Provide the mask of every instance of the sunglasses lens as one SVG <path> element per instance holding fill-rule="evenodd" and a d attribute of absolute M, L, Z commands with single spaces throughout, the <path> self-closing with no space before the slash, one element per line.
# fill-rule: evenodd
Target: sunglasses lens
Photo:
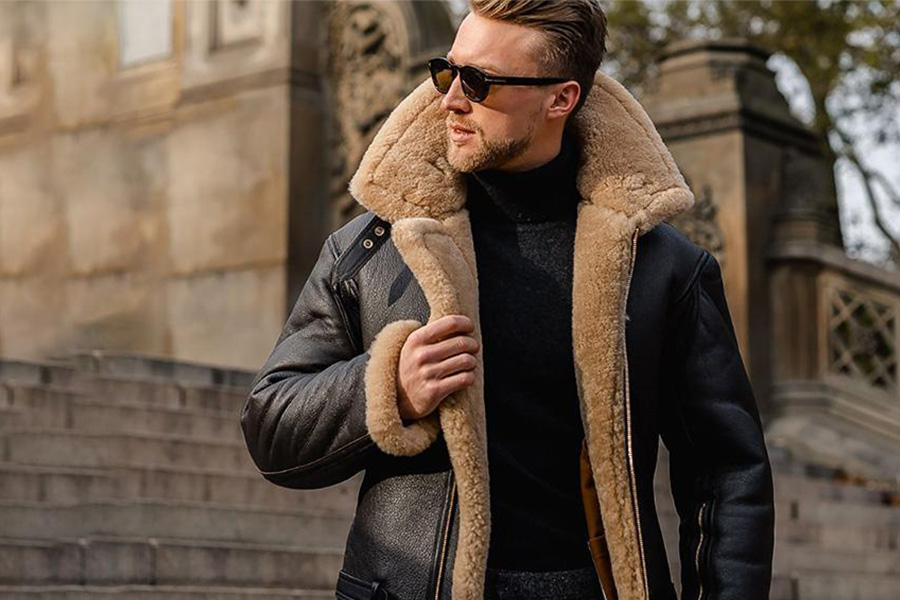
<path fill-rule="evenodd" d="M 468 99 L 475 102 L 480 102 L 487 96 L 489 85 L 485 80 L 483 73 L 474 67 L 464 66 L 459 69 L 463 92 Z M 428 61 L 428 65 L 434 86 L 442 94 L 448 93 L 456 73 L 457 69 L 444 58 L 434 58 Z"/>
<path fill-rule="evenodd" d="M 449 91 L 454 77 L 453 68 L 448 61 L 438 58 L 429 61 L 428 65 L 434 85 L 439 92 L 445 94 Z"/>
<path fill-rule="evenodd" d="M 466 66 L 461 68 L 461 80 L 465 94 L 470 100 L 478 102 L 486 98 L 488 86 L 481 72 L 474 68 Z"/>

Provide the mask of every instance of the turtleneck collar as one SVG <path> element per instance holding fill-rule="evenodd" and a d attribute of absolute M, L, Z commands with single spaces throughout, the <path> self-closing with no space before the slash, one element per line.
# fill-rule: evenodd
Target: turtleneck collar
<path fill-rule="evenodd" d="M 579 166 L 579 148 L 575 134 L 566 127 L 563 132 L 560 151 L 553 159 L 533 169 L 515 172 L 488 169 L 465 174 L 467 185 L 467 206 L 473 218 L 484 218 L 495 221 L 506 221 L 518 223 L 540 222 L 564 219 L 576 216 L 576 206 L 580 198 L 576 185 L 576 178 Z"/>

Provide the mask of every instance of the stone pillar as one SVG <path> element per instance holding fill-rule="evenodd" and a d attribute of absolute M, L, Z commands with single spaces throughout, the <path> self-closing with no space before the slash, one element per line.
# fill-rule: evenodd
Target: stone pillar
<path fill-rule="evenodd" d="M 679 42 L 666 47 L 657 58 L 657 71 L 642 101 L 696 195 L 696 207 L 673 222 L 695 241 L 712 252 L 722 264 L 725 289 L 744 359 L 760 406 L 765 411 L 772 382 L 769 278 L 766 253 L 774 239 L 797 237 L 840 246 L 841 240 L 832 169 L 823 156 L 823 141 L 790 113 L 788 104 L 776 87 L 774 73 L 765 66 L 771 52 L 741 39 L 720 40 Z"/>
<path fill-rule="evenodd" d="M 288 99 L 288 154 L 286 161 L 288 170 L 286 208 L 281 226 L 287 231 L 286 262 L 283 266 L 285 282 L 283 318 L 287 318 L 302 288 L 318 257 L 322 244 L 331 230 L 328 189 L 329 178 L 328 161 L 331 155 L 328 140 L 328 122 L 332 102 L 327 93 L 325 68 L 328 58 L 327 16 L 330 2 L 298 2 L 291 4 L 291 69 Z"/>

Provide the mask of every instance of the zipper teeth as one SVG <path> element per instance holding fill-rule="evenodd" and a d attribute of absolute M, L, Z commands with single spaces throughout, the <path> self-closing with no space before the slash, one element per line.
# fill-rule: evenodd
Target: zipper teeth
<path fill-rule="evenodd" d="M 435 600 L 438 600 L 440 592 L 442 578 L 443 574 L 444 558 L 449 536 L 450 523 L 453 507 L 455 503 L 456 493 L 456 483 L 451 470 L 451 477 L 453 477 L 451 493 L 451 499 L 446 516 L 441 549 L 438 561 L 438 573 L 435 586 Z"/>
<path fill-rule="evenodd" d="M 331 286 L 335 302 L 338 307 L 343 325 L 348 338 L 351 342 L 354 349 L 358 350 L 354 335 L 352 333 L 348 317 L 340 290 L 340 281 L 333 281 Z"/>
<path fill-rule="evenodd" d="M 702 582 L 700 571 L 700 554 L 703 541 L 703 524 L 702 522 L 704 510 L 706 507 L 706 500 L 701 505 L 698 514 L 699 539 L 695 556 L 695 563 L 699 589 L 697 598 L 700 600 L 703 591 Z"/>
<path fill-rule="evenodd" d="M 637 495 L 636 480 L 634 470 L 632 444 L 630 390 L 627 353 L 627 343 L 625 335 L 625 319 L 627 308 L 627 303 L 636 257 L 637 242 L 640 228 L 636 228 L 632 236 L 632 249 L 629 268 L 629 274 L 625 289 L 625 298 L 623 302 L 622 337 L 624 356 L 624 374 L 627 429 L 627 438 L 629 469 L 632 483 L 631 489 L 633 506 L 637 527 L 637 534 L 640 554 L 642 579 L 644 587 L 644 598 L 649 598 L 649 588 L 647 577 L 644 549 Z"/>

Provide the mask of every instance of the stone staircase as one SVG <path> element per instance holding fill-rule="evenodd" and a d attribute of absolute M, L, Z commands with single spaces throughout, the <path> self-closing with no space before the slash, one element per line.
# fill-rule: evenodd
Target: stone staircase
<path fill-rule="evenodd" d="M 842 600 L 846 599 L 875 600 L 897 600 L 900 596 L 900 485 L 856 479 L 839 470 L 802 465 L 799 461 L 780 460 L 776 449 L 773 461 L 776 471 L 776 520 L 775 579 L 772 600 Z"/>
<path fill-rule="evenodd" d="M 41 362 L 0 361 L 0 599 L 86 599 L 113 596 L 144 599 L 239 600 L 270 600 L 286 598 L 332 599 L 362 474 L 342 484 L 321 490 L 288 490 L 265 481 L 253 466 L 243 440 L 238 417 L 254 373 L 142 357 L 94 352 Z"/>
<path fill-rule="evenodd" d="M 83 600 L 113 596 L 141 599 L 239 600 L 296 598 L 331 599 L 362 475 L 326 490 L 287 490 L 265 481 L 254 469 L 243 442 L 239 417 L 253 373 L 137 356 L 93 352 L 47 362 L 0 361 L 0 600 L 49 599 Z M 769 448 L 775 470 L 776 518 L 775 574 L 770 600 L 900 600 L 900 496 L 897 486 L 850 480 L 840 471 L 805 464 L 781 448 Z M 661 444 L 656 495 L 674 580 L 678 588 L 677 519 L 669 496 L 667 457 Z"/>
<path fill-rule="evenodd" d="M 900 600 L 900 486 L 852 479 L 840 471 L 802 463 L 781 448 L 769 448 L 773 467 L 776 507 L 776 534 L 773 581 L 769 600 Z M 656 485 L 658 507 L 673 578 L 677 588 L 679 576 L 677 519 L 668 484 L 668 460 L 665 449 L 661 446 Z"/>

